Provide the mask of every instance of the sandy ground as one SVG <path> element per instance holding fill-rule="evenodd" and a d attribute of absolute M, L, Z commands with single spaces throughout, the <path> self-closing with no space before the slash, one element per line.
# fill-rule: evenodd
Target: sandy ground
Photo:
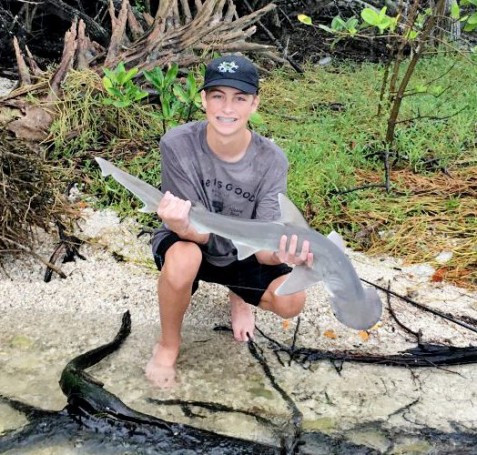
<path fill-rule="evenodd" d="M 278 435 L 253 419 L 235 415 L 219 416 L 202 411 L 202 419 L 185 416 L 179 407 L 151 405 L 147 398 L 193 400 L 215 402 L 255 412 L 279 422 L 288 420 L 290 411 L 244 344 L 235 342 L 231 334 L 212 330 L 216 325 L 230 325 L 226 289 L 203 283 L 194 297 L 184 323 L 184 342 L 179 362 L 180 384 L 175 389 L 164 391 L 152 388 L 144 378 L 144 368 L 160 328 L 156 296 L 157 272 L 152 263 L 147 236 L 136 238 L 140 227 L 129 221 L 120 222 L 113 212 L 86 211 L 80 234 L 91 243 L 81 249 L 87 260 L 62 265 L 67 277 L 43 283 L 44 266 L 30 259 L 6 261 L 1 275 L 0 288 L 0 393 L 46 409 L 60 409 L 66 404 L 57 382 L 64 364 L 77 354 L 110 340 L 118 330 L 122 312 L 131 310 L 133 326 L 132 334 L 120 351 L 90 370 L 106 387 L 136 409 L 171 420 L 182 422 L 225 433 L 276 444 Z M 477 414 L 473 405 L 477 399 L 477 369 L 475 365 L 414 370 L 345 362 L 341 374 L 327 361 L 314 364 L 306 371 L 299 365 L 283 366 L 278 363 L 266 340 L 258 335 L 257 339 L 277 381 L 295 401 L 304 417 L 303 429 L 346 435 L 384 453 L 389 447 L 410 442 L 390 440 L 389 432 L 415 432 L 424 426 L 443 433 L 454 431 L 456 427 L 477 433 Z M 392 354 L 414 346 L 416 339 L 398 326 L 386 308 L 380 323 L 365 338 L 362 333 L 343 326 L 332 315 L 324 289 L 319 284 L 308 292 L 306 308 L 302 316 L 297 345 L 329 350 Z M 458 316 L 467 315 L 477 319 L 477 295 L 445 284 L 428 282 L 433 269 L 427 265 L 404 267 L 399 261 L 388 258 L 373 258 L 347 251 L 360 277 L 404 295 L 410 295 L 415 301 Z M 476 333 L 417 309 L 400 299 L 392 298 L 391 303 L 401 322 L 414 331 L 422 330 L 423 341 L 461 346 L 476 345 Z M 256 323 L 264 332 L 282 343 L 290 345 L 297 319 L 289 321 L 288 326 L 275 316 L 258 310 Z M 25 417 L 0 404 L 0 431 L 22 425 Z M 54 238 L 42 234 L 38 250 L 47 258 L 54 249 Z M 431 453 L 432 446 L 425 442 L 418 453 Z M 119 263 L 112 252 L 124 258 Z"/>
<path fill-rule="evenodd" d="M 6 78 L 0 77 L 0 96 L 2 96 L 8 93 L 13 89 L 17 82 Z"/>

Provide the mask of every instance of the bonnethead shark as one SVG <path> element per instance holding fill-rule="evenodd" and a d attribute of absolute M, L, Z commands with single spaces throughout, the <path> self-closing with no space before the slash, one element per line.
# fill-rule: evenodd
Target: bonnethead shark
<path fill-rule="evenodd" d="M 364 288 L 355 270 L 344 251 L 344 245 L 340 235 L 333 231 L 328 238 L 310 228 L 297 207 L 284 194 L 278 194 L 282 218 L 272 222 L 221 215 L 209 211 L 199 203 L 192 205 L 189 216 L 191 225 L 200 233 L 212 233 L 231 240 L 237 249 L 238 260 L 242 260 L 261 250 L 277 251 L 282 236 L 298 235 L 297 252 L 301 251 L 303 240 L 310 241 L 310 251 L 314 253 L 313 266 L 303 265 L 295 266 L 289 276 L 274 292 L 278 295 L 286 295 L 304 290 L 322 281 L 330 296 L 330 300 L 333 311 L 338 320 L 349 327 L 360 330 L 367 330 L 377 323 L 381 316 L 382 304 L 375 288 Z M 145 182 L 123 171 L 104 159 L 95 157 L 104 176 L 111 176 L 130 191 L 144 203 L 143 212 L 156 212 L 163 195 L 161 191 Z"/>

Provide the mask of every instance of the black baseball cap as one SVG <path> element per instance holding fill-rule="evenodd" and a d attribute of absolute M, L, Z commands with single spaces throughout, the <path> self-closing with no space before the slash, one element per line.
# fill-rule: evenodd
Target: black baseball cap
<path fill-rule="evenodd" d="M 254 64 L 248 59 L 239 55 L 228 55 L 216 58 L 207 65 L 205 74 L 204 83 L 200 90 L 207 89 L 218 86 L 225 86 L 235 88 L 249 94 L 257 94 L 259 87 L 259 79 L 258 72 Z"/>

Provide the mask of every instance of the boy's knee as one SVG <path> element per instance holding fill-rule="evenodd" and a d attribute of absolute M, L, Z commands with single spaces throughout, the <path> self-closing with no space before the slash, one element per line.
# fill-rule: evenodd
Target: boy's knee
<path fill-rule="evenodd" d="M 164 264 L 159 279 L 161 281 L 166 280 L 172 287 L 181 288 L 185 286 L 190 286 L 196 277 L 202 260 L 202 252 L 197 244 L 190 242 L 176 242 L 166 252 Z"/>
<path fill-rule="evenodd" d="M 285 319 L 291 318 L 296 316 L 300 314 L 304 307 L 306 296 L 305 292 L 303 291 L 291 295 L 283 296 L 278 296 L 274 295 L 271 303 L 270 310 L 279 316 Z"/>

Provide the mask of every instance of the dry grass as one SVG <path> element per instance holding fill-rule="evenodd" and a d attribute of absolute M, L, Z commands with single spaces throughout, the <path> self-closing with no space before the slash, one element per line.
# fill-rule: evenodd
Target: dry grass
<path fill-rule="evenodd" d="M 1 134 L 0 140 L 0 257 L 6 253 L 20 253 L 27 252 L 33 254 L 34 227 L 40 227 L 48 231 L 54 223 L 60 221 L 67 226 L 74 213 L 64 195 L 66 183 L 64 183 L 66 172 L 58 168 L 46 160 L 39 151 L 33 149 L 32 145 L 8 138 L 6 134 Z"/>
<path fill-rule="evenodd" d="M 372 193 L 369 194 L 369 210 L 356 210 L 344 205 L 340 222 L 357 224 L 363 228 L 354 235 L 356 240 L 369 254 L 386 254 L 404 258 L 406 263 L 417 263 L 428 262 L 437 269 L 433 279 L 438 282 L 443 280 L 472 289 L 477 289 L 477 165 L 468 167 L 452 169 L 446 174 L 428 176 L 414 173 L 409 170 L 399 170 L 392 173 L 395 190 L 388 198 L 373 199 Z M 366 182 L 381 181 L 382 176 L 372 171 L 357 171 L 359 181 Z M 453 257 L 442 265 L 436 258 L 441 252 L 451 252 Z"/>

